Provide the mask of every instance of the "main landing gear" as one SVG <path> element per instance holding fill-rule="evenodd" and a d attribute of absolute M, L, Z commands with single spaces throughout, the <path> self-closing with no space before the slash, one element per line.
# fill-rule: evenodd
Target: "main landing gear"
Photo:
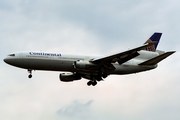
<path fill-rule="evenodd" d="M 91 81 L 87 82 L 87 85 L 90 86 L 90 85 L 95 86 L 97 83 L 97 81 Z"/>
<path fill-rule="evenodd" d="M 30 74 L 29 73 L 28 78 L 32 78 L 32 69 L 28 69 L 28 71 Z"/>
<path fill-rule="evenodd" d="M 97 81 L 102 81 L 104 77 L 105 78 L 109 75 L 102 71 L 98 74 L 100 75 L 93 75 L 95 76 L 91 75 L 87 78 L 87 79 L 91 80 L 87 82 L 87 85 L 89 86 L 93 85 L 91 86 L 96 86 L 97 85 Z"/>

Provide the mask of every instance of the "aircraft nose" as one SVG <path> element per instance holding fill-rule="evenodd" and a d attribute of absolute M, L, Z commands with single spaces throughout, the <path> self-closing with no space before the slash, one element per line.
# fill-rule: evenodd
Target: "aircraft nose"
<path fill-rule="evenodd" d="M 8 59 L 6 58 L 4 59 L 3 59 L 5 63 L 8 63 Z"/>
<path fill-rule="evenodd" d="M 5 58 L 4 61 L 5 63 L 10 64 L 12 63 L 12 60 L 8 58 Z"/>

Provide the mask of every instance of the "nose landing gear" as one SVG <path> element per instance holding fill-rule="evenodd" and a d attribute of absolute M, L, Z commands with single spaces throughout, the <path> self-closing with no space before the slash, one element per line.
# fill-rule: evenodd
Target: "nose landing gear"
<path fill-rule="evenodd" d="M 32 69 L 28 69 L 28 71 L 30 74 L 29 73 L 28 78 L 32 78 Z"/>

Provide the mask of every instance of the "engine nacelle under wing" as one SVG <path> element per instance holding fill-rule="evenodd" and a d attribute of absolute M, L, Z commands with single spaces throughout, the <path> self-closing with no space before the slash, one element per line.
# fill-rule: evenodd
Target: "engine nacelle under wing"
<path fill-rule="evenodd" d="M 80 80 L 81 78 L 81 76 L 73 73 L 62 73 L 59 75 L 60 81 L 67 82 L 71 82 L 75 80 Z"/>

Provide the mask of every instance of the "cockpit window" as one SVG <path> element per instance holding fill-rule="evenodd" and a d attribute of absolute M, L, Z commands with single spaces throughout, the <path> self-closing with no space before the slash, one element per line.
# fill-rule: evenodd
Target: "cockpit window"
<path fill-rule="evenodd" d="M 8 56 L 15 56 L 15 54 L 11 54 Z"/>

